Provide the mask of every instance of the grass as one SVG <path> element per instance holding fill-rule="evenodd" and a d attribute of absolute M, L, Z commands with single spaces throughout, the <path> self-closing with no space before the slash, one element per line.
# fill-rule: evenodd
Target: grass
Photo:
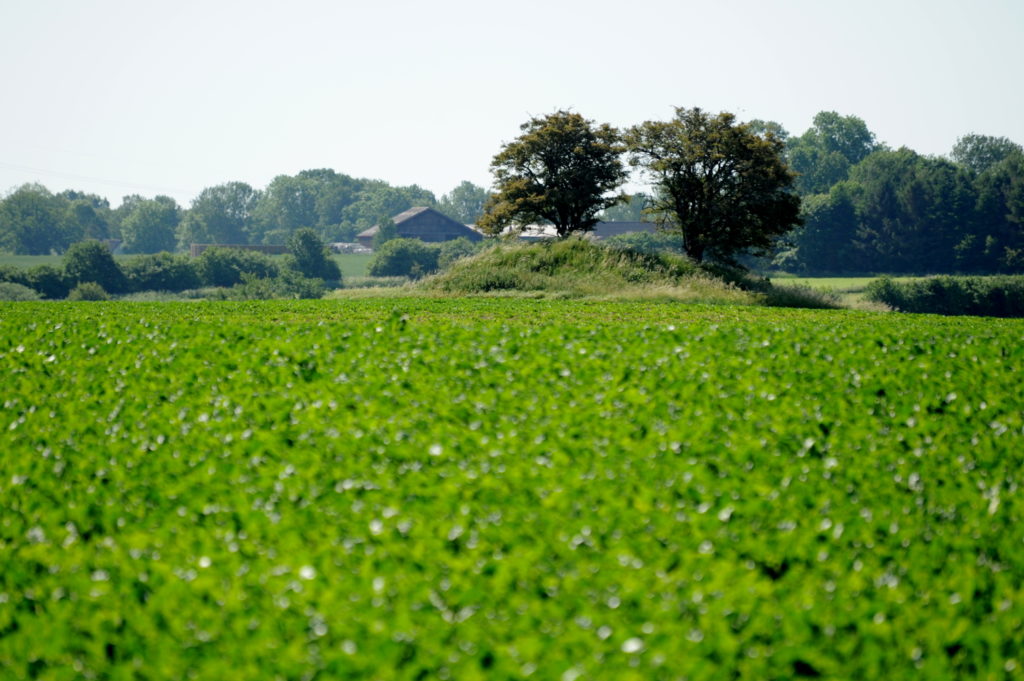
<path fill-rule="evenodd" d="M 655 255 L 603 247 L 585 239 L 567 239 L 528 244 L 524 243 L 499 244 L 474 256 L 457 261 L 447 270 L 426 278 L 414 286 L 419 290 L 450 295 L 498 295 L 509 294 L 561 298 L 674 300 L 678 302 L 705 303 L 756 304 L 758 297 L 704 271 L 682 257 L 664 254 Z"/>
<path fill-rule="evenodd" d="M 883 307 L 868 301 L 865 295 L 869 284 L 878 278 L 874 276 L 862 277 L 801 277 L 785 275 L 771 277 L 772 285 L 791 287 L 806 287 L 814 290 L 826 292 L 833 295 L 837 303 L 843 306 L 861 309 L 883 309 Z M 918 277 L 895 277 L 893 281 L 913 281 Z"/>

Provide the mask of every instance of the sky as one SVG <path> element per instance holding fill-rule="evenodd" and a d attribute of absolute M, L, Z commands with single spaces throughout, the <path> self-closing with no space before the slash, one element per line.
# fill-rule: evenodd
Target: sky
<path fill-rule="evenodd" d="M 236 180 L 263 189 L 275 176 L 317 167 L 401 185 L 417 184 L 440 196 L 464 181 L 490 186 L 489 161 L 529 118 L 568 108 L 600 123 L 624 127 L 648 120 L 668 120 L 677 106 L 734 112 L 741 120 L 776 120 L 794 135 L 806 131 L 819 110 L 861 117 L 881 142 L 931 155 L 947 155 L 959 136 L 973 132 L 1024 141 L 1024 0 L 629 0 L 520 0 L 500 3 L 483 0 L 294 0 L 271 2 L 260 0 L 1 0 L 0 11 L 0 196 L 27 182 L 100 194 L 116 206 L 125 194 L 170 195 L 186 208 L 202 188 Z"/>

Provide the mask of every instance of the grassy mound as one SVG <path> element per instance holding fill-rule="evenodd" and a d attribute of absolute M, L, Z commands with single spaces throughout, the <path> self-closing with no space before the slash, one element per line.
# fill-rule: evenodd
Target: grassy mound
<path fill-rule="evenodd" d="M 774 306 L 823 308 L 838 307 L 834 300 L 811 290 L 772 287 L 768 281 L 754 279 L 738 271 L 711 265 L 698 265 L 682 256 L 669 253 L 655 253 L 602 245 L 585 239 L 571 238 L 544 242 L 502 244 L 455 263 L 442 273 L 427 278 L 415 285 L 416 289 L 455 295 L 515 295 L 537 297 L 582 297 L 604 299 L 661 299 L 701 303 L 755 304 Z"/>
<path fill-rule="evenodd" d="M 421 289 L 452 294 L 513 294 L 558 297 L 630 298 L 665 298 L 696 302 L 752 304 L 757 302 L 756 296 L 707 272 L 683 257 L 667 254 L 651 254 L 605 247 L 585 239 L 572 238 L 563 240 L 528 243 L 501 244 L 474 256 L 456 262 L 446 271 L 425 279 L 416 286 Z"/>

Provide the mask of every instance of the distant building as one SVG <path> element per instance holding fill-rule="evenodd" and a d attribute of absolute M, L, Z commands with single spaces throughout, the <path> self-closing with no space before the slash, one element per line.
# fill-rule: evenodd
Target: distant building
<path fill-rule="evenodd" d="M 585 233 L 590 238 L 600 240 L 623 234 L 638 232 L 655 232 L 659 226 L 655 223 L 643 222 L 619 221 L 611 221 L 609 222 L 598 222 L 592 231 Z M 557 233 L 553 225 L 547 224 L 532 224 L 524 227 L 519 233 L 519 239 L 529 241 L 557 238 Z"/>
<path fill-rule="evenodd" d="M 288 253 L 288 247 L 284 245 L 267 245 L 245 244 L 208 244 L 192 243 L 190 247 L 190 257 L 197 257 L 209 248 L 216 248 L 254 251 L 272 255 Z"/>
<path fill-rule="evenodd" d="M 392 218 L 398 237 L 418 239 L 427 242 L 442 242 L 465 237 L 471 241 L 479 241 L 484 238 L 480 233 L 453 219 L 431 208 L 425 207 L 414 207 L 397 215 Z M 378 224 L 356 235 L 357 242 L 365 246 L 371 246 L 379 228 Z"/>
<path fill-rule="evenodd" d="M 329 249 L 334 253 L 343 254 L 367 254 L 372 252 L 373 250 L 359 243 L 353 242 L 333 242 L 328 244 Z"/>

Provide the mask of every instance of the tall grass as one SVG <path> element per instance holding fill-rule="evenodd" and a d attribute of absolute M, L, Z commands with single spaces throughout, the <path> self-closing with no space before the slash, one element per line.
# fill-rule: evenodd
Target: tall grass
<path fill-rule="evenodd" d="M 421 290 L 449 294 L 526 294 L 550 297 L 627 298 L 673 299 L 691 302 L 753 304 L 757 302 L 757 296 L 702 269 L 684 257 L 670 254 L 644 253 L 628 249 L 608 248 L 583 239 L 572 238 L 529 244 L 500 244 L 473 257 L 457 261 L 446 271 L 425 279 L 416 286 Z"/>

